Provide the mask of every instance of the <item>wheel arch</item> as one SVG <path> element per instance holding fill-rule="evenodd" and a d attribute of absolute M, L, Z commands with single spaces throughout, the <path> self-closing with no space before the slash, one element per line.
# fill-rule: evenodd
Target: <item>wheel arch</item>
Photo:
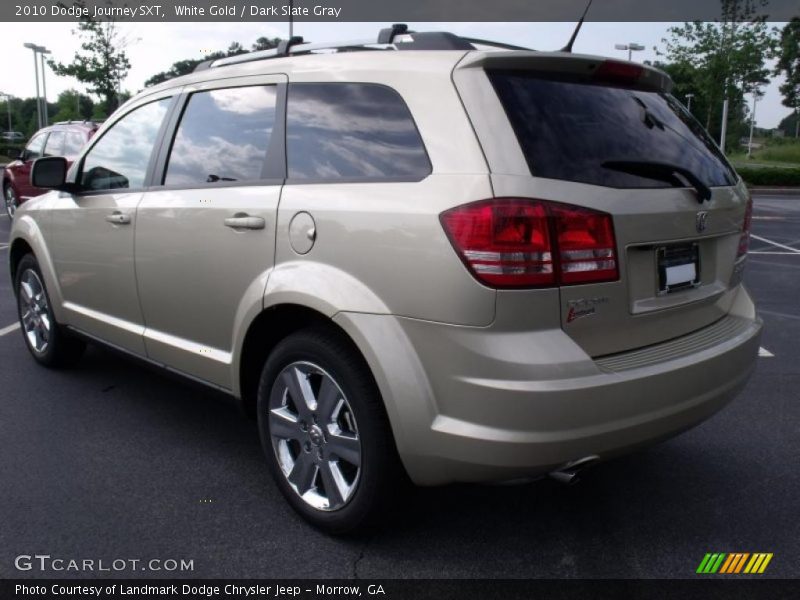
<path fill-rule="evenodd" d="M 327 315 L 320 311 L 302 304 L 285 303 L 268 306 L 256 316 L 250 324 L 244 336 L 238 362 L 237 394 L 244 412 L 250 416 L 255 416 L 256 394 L 261 371 L 270 353 L 278 343 L 289 335 L 304 328 L 315 326 L 330 328 L 349 342 L 363 358 L 363 354 L 351 337 Z"/>
<path fill-rule="evenodd" d="M 23 214 L 16 217 L 13 224 L 12 235 L 9 246 L 9 265 L 12 284 L 16 281 L 17 269 L 20 260 L 27 254 L 32 254 L 37 261 L 42 274 L 53 312 L 60 323 L 64 323 L 63 299 L 51 255 L 47 248 L 43 234 L 38 223 L 28 214 Z"/>

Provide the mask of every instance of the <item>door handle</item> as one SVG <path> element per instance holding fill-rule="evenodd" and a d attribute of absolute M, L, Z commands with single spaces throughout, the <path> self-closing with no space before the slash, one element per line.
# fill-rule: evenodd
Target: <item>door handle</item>
<path fill-rule="evenodd" d="M 266 225 L 265 219 L 260 217 L 256 217 L 245 215 L 237 215 L 233 217 L 224 218 L 224 225 L 231 228 L 238 229 L 251 229 L 255 230 L 260 229 L 264 229 Z"/>
<path fill-rule="evenodd" d="M 113 224 L 120 225 L 131 224 L 131 219 L 130 215 L 115 211 L 115 212 L 105 217 L 106 221 Z"/>

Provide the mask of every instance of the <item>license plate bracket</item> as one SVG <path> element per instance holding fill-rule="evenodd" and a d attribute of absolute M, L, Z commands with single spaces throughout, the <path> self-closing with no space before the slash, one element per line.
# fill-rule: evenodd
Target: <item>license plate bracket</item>
<path fill-rule="evenodd" d="M 700 263 L 699 248 L 696 243 L 665 246 L 656 248 L 656 255 L 658 275 L 659 295 L 663 295 L 696 287 L 700 284 Z"/>

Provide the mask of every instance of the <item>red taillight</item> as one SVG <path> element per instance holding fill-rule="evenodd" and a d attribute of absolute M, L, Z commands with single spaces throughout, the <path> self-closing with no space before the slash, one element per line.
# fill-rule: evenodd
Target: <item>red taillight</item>
<path fill-rule="evenodd" d="M 528 199 L 501 198 L 476 202 L 451 209 L 441 215 L 442 223 L 460 257 L 478 280 L 492 287 L 511 288 L 553 286 L 617 280 L 618 276 L 615 241 L 611 216 L 605 213 L 575 206 Z"/>
<path fill-rule="evenodd" d="M 601 63 L 595 70 L 592 75 L 595 80 L 604 81 L 614 83 L 627 83 L 634 82 L 640 79 L 644 72 L 644 68 L 640 65 L 629 63 L 609 60 Z"/>
<path fill-rule="evenodd" d="M 737 254 L 737 261 L 746 255 L 749 249 L 750 233 L 752 218 L 753 202 L 752 197 L 748 197 L 742 231 L 739 242 Z"/>

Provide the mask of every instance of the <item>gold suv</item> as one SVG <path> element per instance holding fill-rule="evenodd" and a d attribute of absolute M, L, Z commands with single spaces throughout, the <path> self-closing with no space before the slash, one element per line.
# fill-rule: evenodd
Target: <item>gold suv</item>
<path fill-rule="evenodd" d="M 278 49 L 217 60 L 190 74 L 147 89 L 126 103 L 105 123 L 69 169 L 62 157 L 39 158 L 33 166 L 32 185 L 53 190 L 20 206 L 14 221 L 9 254 L 25 339 L 35 360 L 50 367 L 78 358 L 85 340 L 99 342 L 229 393 L 258 418 L 264 451 L 279 488 L 297 511 L 322 529 L 339 532 L 358 528 L 393 499 L 406 476 L 417 485 L 531 479 L 548 473 L 567 482 L 588 465 L 691 428 L 733 399 L 756 363 L 761 324 L 741 280 L 749 239 L 751 202 L 745 186 L 708 135 L 672 95 L 669 76 L 649 66 L 563 52 L 545 53 L 442 33 L 413 33 L 395 25 L 376 39 L 334 47 L 286 41 Z"/>

